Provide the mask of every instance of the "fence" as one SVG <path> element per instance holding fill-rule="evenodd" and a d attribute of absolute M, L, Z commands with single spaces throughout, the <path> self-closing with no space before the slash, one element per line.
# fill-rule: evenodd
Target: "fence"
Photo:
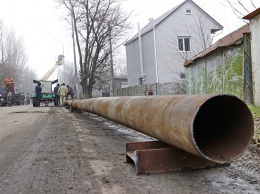
<path fill-rule="evenodd" d="M 148 84 L 135 86 L 123 88 L 115 88 L 114 91 L 114 95 L 112 90 L 110 90 L 110 96 L 143 96 L 147 95 L 148 90 L 151 90 L 153 93 L 153 95 L 171 95 L 184 94 L 186 93 L 186 89 L 185 82 L 168 82 L 170 83 L 156 84 Z"/>

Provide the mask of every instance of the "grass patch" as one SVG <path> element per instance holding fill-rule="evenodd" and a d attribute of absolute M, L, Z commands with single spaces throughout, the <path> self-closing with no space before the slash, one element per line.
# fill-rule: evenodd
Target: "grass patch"
<path fill-rule="evenodd" d="M 254 133 L 253 140 L 255 144 L 260 145 L 260 106 L 248 105 L 249 109 L 250 109 L 254 119 L 255 129 Z"/>
<path fill-rule="evenodd" d="M 260 118 L 260 106 L 250 105 L 248 105 L 248 106 L 251 111 L 255 120 L 255 118 Z"/>

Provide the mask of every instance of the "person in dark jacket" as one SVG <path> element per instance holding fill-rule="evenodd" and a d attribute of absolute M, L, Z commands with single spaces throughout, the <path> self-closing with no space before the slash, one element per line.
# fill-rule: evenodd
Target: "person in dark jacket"
<path fill-rule="evenodd" d="M 41 94 L 42 89 L 41 84 L 42 83 L 38 83 L 35 88 L 36 98 L 36 107 L 39 107 L 40 106 Z"/>
<path fill-rule="evenodd" d="M 72 87 L 68 85 L 67 86 L 67 95 L 66 99 L 67 101 L 69 94 L 71 97 L 72 100 L 74 96 L 74 91 Z"/>
<path fill-rule="evenodd" d="M 55 98 L 54 99 L 54 104 L 55 106 L 59 106 L 60 104 L 60 97 L 58 93 L 59 88 L 60 86 L 58 82 L 54 89 Z"/>

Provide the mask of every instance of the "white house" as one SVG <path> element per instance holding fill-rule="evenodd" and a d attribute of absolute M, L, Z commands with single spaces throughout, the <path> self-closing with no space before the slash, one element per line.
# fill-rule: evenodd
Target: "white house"
<path fill-rule="evenodd" d="M 185 60 L 204 50 L 210 46 L 212 42 L 212 34 L 224 28 L 221 25 L 196 4 L 191 0 L 185 0 L 184 2 L 165 13 L 156 19 L 151 20 L 143 29 L 128 41 L 125 43 L 126 49 L 128 81 L 128 86 L 134 86 L 146 84 L 177 82 L 185 79 L 185 69 L 183 66 Z"/>

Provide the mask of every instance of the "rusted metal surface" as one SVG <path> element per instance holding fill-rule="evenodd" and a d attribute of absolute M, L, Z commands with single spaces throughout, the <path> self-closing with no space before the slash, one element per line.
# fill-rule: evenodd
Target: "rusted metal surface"
<path fill-rule="evenodd" d="M 120 97 L 109 97 L 78 100 L 71 102 L 72 108 L 83 110 L 106 118 L 148 135 L 168 144 L 195 155 L 218 163 L 226 163 L 242 155 L 247 148 L 253 136 L 254 126 L 252 114 L 245 103 L 241 100 L 234 96 L 226 95 L 214 95 L 207 94 L 203 95 L 187 95 L 165 96 L 150 96 Z"/>
<path fill-rule="evenodd" d="M 166 172 L 175 171 L 190 170 L 206 168 L 213 167 L 218 167 L 219 165 L 218 163 L 212 162 L 206 159 L 198 157 L 187 152 L 181 150 L 172 146 L 159 141 L 150 141 L 146 142 L 126 143 L 126 163 L 130 163 L 134 162 L 136 169 L 137 174 L 151 173 Z"/>

